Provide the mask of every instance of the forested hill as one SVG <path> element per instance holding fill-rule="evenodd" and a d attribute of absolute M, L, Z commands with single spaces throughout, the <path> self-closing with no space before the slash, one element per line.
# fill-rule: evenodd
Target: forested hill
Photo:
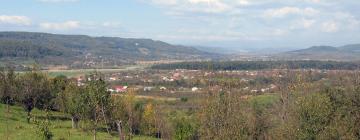
<path fill-rule="evenodd" d="M 157 41 L 149 39 L 136 39 L 112 37 L 93 37 L 82 35 L 62 35 L 43 33 L 21 32 L 0 32 L 0 59 L 4 62 L 8 61 L 23 62 L 32 62 L 36 61 L 43 64 L 63 64 L 77 66 L 85 66 L 96 65 L 100 63 L 103 65 L 115 65 L 125 63 L 131 63 L 135 61 L 150 60 L 170 60 L 179 59 L 183 60 L 194 59 L 205 59 L 215 57 L 216 55 L 204 52 L 191 47 L 172 45 L 161 41 Z"/>
<path fill-rule="evenodd" d="M 298 50 L 286 52 L 285 53 L 277 54 L 276 57 L 282 60 L 324 60 L 345 61 L 349 61 L 360 60 L 360 44 L 353 44 L 351 45 L 347 45 L 338 47 L 328 46 L 315 46 L 305 49 Z"/>

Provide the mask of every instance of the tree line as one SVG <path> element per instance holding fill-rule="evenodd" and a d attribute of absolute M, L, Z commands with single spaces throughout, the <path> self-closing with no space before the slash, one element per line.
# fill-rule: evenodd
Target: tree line
<path fill-rule="evenodd" d="M 275 69 L 313 69 L 336 70 L 354 70 L 360 68 L 360 63 L 356 62 L 348 62 L 326 61 L 318 61 L 312 60 L 310 61 L 213 61 L 191 62 L 183 62 L 167 64 L 158 64 L 151 67 L 153 69 L 164 69 L 168 70 L 177 69 L 202 70 L 252 70 Z"/>

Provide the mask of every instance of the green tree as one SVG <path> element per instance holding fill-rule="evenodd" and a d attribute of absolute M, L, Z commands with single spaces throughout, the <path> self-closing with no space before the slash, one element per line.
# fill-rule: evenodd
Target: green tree
<path fill-rule="evenodd" d="M 24 108 L 27 113 L 27 121 L 30 122 L 31 114 L 31 112 L 35 107 L 41 109 L 46 109 L 50 107 L 51 102 L 54 97 L 51 93 L 51 90 L 49 81 L 47 75 L 44 74 L 38 71 L 30 71 L 32 72 L 27 72 L 24 74 L 20 76 L 20 82 L 21 92 L 20 92 L 17 100 L 22 104 Z"/>
<path fill-rule="evenodd" d="M 87 108 L 84 106 L 86 106 L 83 94 L 84 94 L 84 90 L 83 88 L 76 85 L 76 83 L 70 82 L 65 88 L 65 90 L 61 93 L 60 93 L 58 97 L 62 105 L 61 109 L 62 111 L 71 115 L 72 124 L 72 128 L 77 129 L 78 127 L 78 123 L 80 120 L 81 113 L 84 108 Z"/>
<path fill-rule="evenodd" d="M 196 133 L 196 129 L 195 122 L 194 122 L 191 120 L 184 117 L 175 120 L 175 130 L 174 139 L 177 140 L 186 140 L 193 139 Z"/>
<path fill-rule="evenodd" d="M 36 126 L 37 130 L 37 134 L 44 140 L 50 140 L 52 139 L 54 135 L 53 134 L 50 130 L 51 124 L 49 120 L 49 113 L 46 109 L 46 119 L 44 120 L 38 120 L 35 118 L 34 117 L 34 122 Z"/>
<path fill-rule="evenodd" d="M 61 76 L 57 76 L 54 78 L 50 79 L 50 86 L 52 94 L 56 97 L 55 100 L 52 101 L 52 106 L 51 104 L 52 109 L 56 110 L 60 110 L 64 111 L 64 104 L 65 98 L 64 94 L 63 94 L 65 90 L 69 83 L 69 81 L 66 76 L 65 76 L 59 75 Z"/>
<path fill-rule="evenodd" d="M 109 125 L 109 119 L 108 121 L 110 114 L 111 96 L 110 92 L 107 91 L 107 85 L 103 79 L 102 75 L 99 73 L 90 74 L 88 79 L 91 79 L 86 83 L 85 90 L 86 94 L 83 97 L 84 100 L 86 104 L 86 108 L 82 110 L 84 111 L 82 115 L 84 117 L 90 120 L 93 128 L 94 140 L 96 139 L 97 126 L 98 127 L 99 126 L 99 122 L 103 121 L 104 122 L 106 126 Z M 108 134 L 110 131 L 108 127 L 107 127 L 106 127 Z"/>
<path fill-rule="evenodd" d="M 112 105 L 111 109 L 112 109 L 111 117 L 114 122 L 115 122 L 120 140 L 125 140 L 126 138 L 124 132 L 124 128 L 127 123 L 128 117 L 126 109 L 126 105 L 124 99 L 120 96 L 116 96 L 112 98 Z"/>
<path fill-rule="evenodd" d="M 289 115 L 284 124 L 280 125 L 281 129 L 274 130 L 283 133 L 279 135 L 275 135 L 276 138 L 285 139 L 293 139 L 291 138 L 308 140 L 309 139 L 318 139 L 327 132 L 324 131 L 331 121 L 331 117 L 333 109 L 330 99 L 328 96 L 318 93 L 316 94 L 311 94 L 298 97 L 292 104 L 289 109 Z"/>
<path fill-rule="evenodd" d="M 14 101 L 14 96 L 15 98 L 18 92 L 17 81 L 17 76 L 15 73 L 13 68 L 9 66 L 5 69 L 0 70 L 0 96 L 1 102 L 7 105 L 7 111 L 9 111 L 9 105 L 13 103 Z"/>

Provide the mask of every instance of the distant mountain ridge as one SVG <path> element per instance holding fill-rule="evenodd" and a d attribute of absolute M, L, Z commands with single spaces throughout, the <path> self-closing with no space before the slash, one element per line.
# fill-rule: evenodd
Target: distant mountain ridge
<path fill-rule="evenodd" d="M 279 59 L 292 60 L 325 60 L 346 61 L 355 61 L 360 60 L 360 44 L 350 44 L 352 45 L 347 45 L 338 47 L 328 46 L 314 46 L 306 49 L 302 49 L 293 51 L 289 51 L 284 53 L 277 54 L 275 57 Z"/>
<path fill-rule="evenodd" d="M 217 57 L 217 55 L 212 53 L 201 51 L 195 48 L 191 47 L 176 45 L 172 45 L 165 42 L 148 39 L 121 38 L 117 37 L 92 37 L 84 35 L 64 35 L 44 33 L 24 32 L 0 32 L 0 59 L 3 63 L 8 61 L 15 62 L 21 62 L 28 61 L 32 62 L 36 61 L 42 64 L 50 64 L 59 65 L 63 64 L 67 65 L 83 67 L 95 65 L 113 65 L 128 64 L 137 61 L 142 61 L 146 60 L 150 61 L 161 60 L 182 60 L 207 59 Z"/>

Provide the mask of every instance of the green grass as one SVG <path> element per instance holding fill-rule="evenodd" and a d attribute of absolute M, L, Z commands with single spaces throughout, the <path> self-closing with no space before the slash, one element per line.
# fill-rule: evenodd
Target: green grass
<path fill-rule="evenodd" d="M 116 72 L 132 70 L 143 69 L 146 67 L 142 65 L 130 65 L 128 66 L 124 66 L 120 68 L 114 69 L 83 69 L 65 70 L 44 70 L 44 72 L 49 73 L 47 74 L 51 77 L 61 76 L 61 75 L 69 77 L 74 77 L 89 74 L 89 73 L 97 71 L 103 73 L 116 73 Z"/>
<path fill-rule="evenodd" d="M 250 103 L 254 104 L 256 103 L 259 107 L 264 108 L 269 107 L 275 103 L 275 102 L 279 101 L 280 98 L 279 95 L 273 94 L 263 94 L 265 95 L 261 95 L 255 96 L 250 98 Z"/>
<path fill-rule="evenodd" d="M 21 107 L 15 106 L 10 106 L 10 113 L 6 113 L 6 106 L 0 103 L 0 139 L 7 140 L 42 140 L 39 136 L 36 131 L 36 125 L 33 123 L 28 124 L 26 121 L 26 114 Z M 51 120 L 51 131 L 54 135 L 54 140 L 84 140 L 93 139 L 92 133 L 81 130 L 72 129 L 70 120 L 53 119 L 55 120 Z M 97 139 L 102 140 L 116 140 L 120 139 L 115 135 L 117 134 L 111 135 L 104 132 L 97 132 Z M 31 113 L 38 118 L 40 118 L 46 114 L 42 111 L 36 109 Z M 135 140 L 156 140 L 155 138 L 140 136 L 132 138 Z M 51 112 L 51 116 L 58 116 L 57 118 L 65 116 L 61 113 L 57 112 Z"/>

